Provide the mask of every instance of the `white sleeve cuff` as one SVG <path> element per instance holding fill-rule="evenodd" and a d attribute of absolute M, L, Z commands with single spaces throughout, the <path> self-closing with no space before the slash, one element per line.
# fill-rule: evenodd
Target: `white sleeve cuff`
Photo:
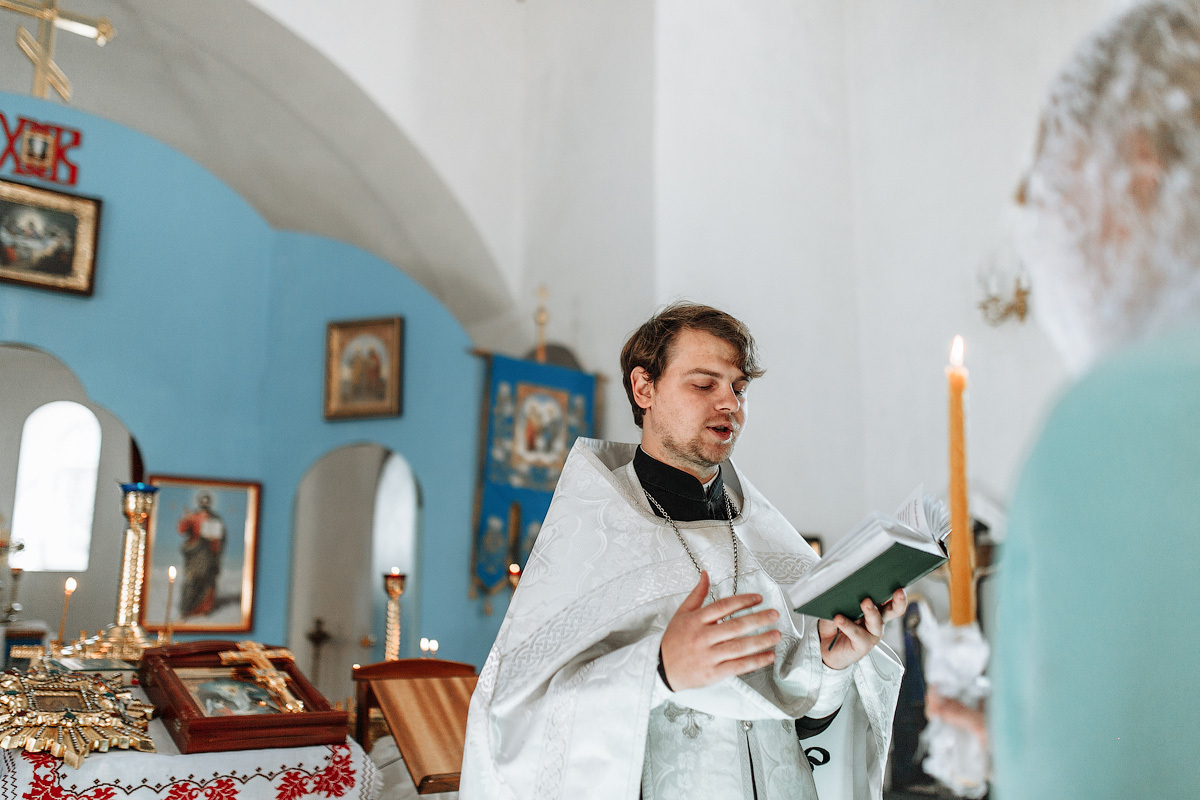
<path fill-rule="evenodd" d="M 821 719 L 830 715 L 839 709 L 843 702 L 853 678 L 854 665 L 841 670 L 833 670 L 822 662 L 822 680 L 815 704 L 804 716 L 814 719 Z"/>

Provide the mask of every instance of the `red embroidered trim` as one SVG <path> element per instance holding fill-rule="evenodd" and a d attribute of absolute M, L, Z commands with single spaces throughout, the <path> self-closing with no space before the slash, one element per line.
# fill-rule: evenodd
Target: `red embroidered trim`
<path fill-rule="evenodd" d="M 315 772 L 299 769 L 288 770 L 276 778 L 263 775 L 275 785 L 277 800 L 298 800 L 308 794 L 321 795 L 327 798 L 341 798 L 356 784 L 355 773 L 348 744 L 331 745 L 328 765 Z M 101 785 L 77 794 L 64 789 L 61 784 L 62 760 L 48 753 L 31 753 L 23 751 L 19 754 L 31 763 L 33 774 L 29 790 L 22 795 L 23 800 L 114 800 L 119 788 L 126 795 L 139 790 L 156 791 L 152 787 L 141 785 L 126 789 L 109 785 Z M 188 780 L 175 781 L 156 790 L 163 800 L 239 800 L 241 785 L 246 779 L 227 775 L 200 782 Z"/>

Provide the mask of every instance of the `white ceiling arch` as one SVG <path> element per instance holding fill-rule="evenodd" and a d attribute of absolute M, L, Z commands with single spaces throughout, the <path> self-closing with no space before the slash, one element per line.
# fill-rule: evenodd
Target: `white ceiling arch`
<path fill-rule="evenodd" d="M 73 83 L 72 106 L 134 128 L 185 153 L 234 189 L 277 228 L 310 232 L 354 244 L 401 268 L 440 299 L 473 336 L 512 314 L 513 298 L 493 255 L 448 186 L 404 132 L 334 64 L 247 0 L 76 0 L 70 11 L 112 19 L 118 37 L 104 49 L 83 38 L 62 33 L 57 37 L 56 60 Z M 0 91 L 29 93 L 33 68 L 14 45 L 0 47 Z M 29 19 L 0 13 L 0 42 L 6 38 Z"/>

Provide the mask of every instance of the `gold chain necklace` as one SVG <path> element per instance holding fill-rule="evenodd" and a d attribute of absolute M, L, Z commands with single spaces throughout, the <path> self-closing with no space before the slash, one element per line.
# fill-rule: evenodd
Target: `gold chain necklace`
<path fill-rule="evenodd" d="M 727 491 L 723 487 L 722 491 L 727 513 L 727 520 L 733 553 L 733 578 L 732 595 L 737 595 L 738 579 L 738 548 L 732 520 L 735 515 L 733 505 Z M 647 491 L 643 490 L 648 499 L 668 523 L 675 533 L 680 543 L 699 573 L 704 572 L 677 525 L 658 501 Z M 717 598 L 710 582 L 709 596 L 711 600 L 715 602 Z"/>

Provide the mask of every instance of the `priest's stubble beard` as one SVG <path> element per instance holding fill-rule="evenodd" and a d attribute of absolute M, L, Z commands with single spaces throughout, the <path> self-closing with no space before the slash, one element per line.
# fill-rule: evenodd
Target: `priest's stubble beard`
<path fill-rule="evenodd" d="M 693 466 L 706 474 L 724 461 L 729 459 L 741 431 L 741 426 L 730 415 L 726 424 L 730 425 L 731 433 L 729 442 L 707 442 L 704 438 L 707 432 L 707 427 L 683 442 L 676 438 L 668 427 L 656 418 L 650 421 L 650 427 L 664 454 L 670 456 L 675 467 Z"/>

